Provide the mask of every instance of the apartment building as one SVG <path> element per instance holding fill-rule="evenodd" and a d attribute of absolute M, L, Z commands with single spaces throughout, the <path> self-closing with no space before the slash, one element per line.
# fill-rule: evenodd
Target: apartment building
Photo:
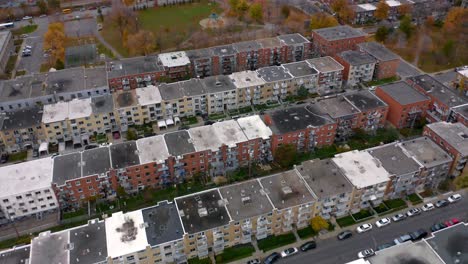
<path fill-rule="evenodd" d="M 260 98 L 261 100 L 263 95 L 264 98 L 269 98 L 270 101 L 278 101 L 280 102 L 286 98 L 290 94 L 295 94 L 298 87 L 290 85 L 292 82 L 293 77 L 284 67 L 278 66 L 270 66 L 257 70 L 257 75 L 264 80 L 265 84 L 262 90 Z"/>
<path fill-rule="evenodd" d="M 233 47 L 237 50 L 237 54 L 236 61 L 237 65 L 236 67 L 237 71 L 243 71 L 248 70 L 253 71 L 260 67 L 269 66 L 262 63 L 266 60 L 262 57 L 265 54 L 261 52 L 262 47 L 261 44 L 256 41 L 245 41 L 241 42 L 233 43 Z"/>
<path fill-rule="evenodd" d="M 233 83 L 229 76 L 222 75 L 218 76 L 211 76 L 200 80 L 201 83 L 206 91 L 207 109 L 208 114 L 220 113 L 238 108 L 237 103 L 237 92 L 236 87 Z"/>
<path fill-rule="evenodd" d="M 30 258 L 30 245 L 26 245 L 22 246 L 16 246 L 10 249 L 0 251 L 0 261 L 4 263 L 28 263 L 28 262 Z"/>
<path fill-rule="evenodd" d="M 0 221 L 19 219 L 30 216 L 40 217 L 45 213 L 54 211 L 58 209 L 58 202 L 52 188 L 52 159 L 48 158 L 37 159 L 26 162 L 0 167 L 0 175 L 1 181 L 5 183 L 0 185 L 0 209 L 3 213 L 4 219 L 0 219 Z"/>
<path fill-rule="evenodd" d="M 291 144 L 295 146 L 298 151 L 309 151 L 315 149 L 313 148 L 332 144 L 335 137 L 337 126 L 336 122 L 330 118 L 314 111 L 314 109 L 308 106 L 303 107 L 299 106 L 269 112 L 262 116 L 264 123 L 269 126 L 273 133 L 271 141 L 273 154 L 279 146 L 286 144 Z"/>
<path fill-rule="evenodd" d="M 465 125 L 466 126 L 468 126 L 468 103 L 466 104 L 454 107 L 452 107 L 449 115 L 448 122 L 459 122 Z"/>
<path fill-rule="evenodd" d="M 336 93 L 341 91 L 343 78 L 343 73 L 344 67 L 339 63 L 331 57 L 327 56 L 328 57 L 322 57 L 306 60 L 318 73 L 318 85 L 317 92 L 321 95 L 326 95 L 332 93 Z"/>
<path fill-rule="evenodd" d="M 397 75 L 396 73 L 400 62 L 400 57 L 396 54 L 391 51 L 381 44 L 374 42 L 365 42 L 357 44 L 358 50 L 366 53 L 372 56 L 377 61 L 375 67 L 373 78 L 376 79 L 383 79 L 393 77 Z"/>
<path fill-rule="evenodd" d="M 229 44 L 230 45 L 219 46 L 211 48 L 213 54 L 212 61 L 213 65 L 212 69 L 213 75 L 227 75 L 232 73 L 236 71 L 237 62 L 236 60 L 237 56 L 237 52 L 233 45 Z"/>
<path fill-rule="evenodd" d="M 312 43 L 308 41 L 305 37 L 297 33 L 293 34 L 281 35 L 277 37 L 281 43 L 283 52 L 282 53 L 282 57 L 281 61 L 285 62 L 294 62 L 301 61 L 306 59 L 310 59 L 312 56 Z"/>
<path fill-rule="evenodd" d="M 212 68 L 214 64 L 213 65 L 212 56 L 213 58 L 212 50 L 208 48 L 204 49 L 192 50 L 186 51 L 187 55 L 192 64 L 192 76 L 196 77 L 197 78 L 202 78 L 213 75 L 213 70 Z"/>
<path fill-rule="evenodd" d="M 322 56 L 333 56 L 343 51 L 349 50 L 353 50 L 357 49 L 357 44 L 362 43 L 366 41 L 366 35 L 363 31 L 344 25 L 345 26 L 326 27 L 328 28 L 317 29 L 312 31 L 312 40 L 314 52 Z"/>
<path fill-rule="evenodd" d="M 178 52 L 162 53 L 158 55 L 158 59 L 160 63 L 164 68 L 165 76 L 173 80 L 178 80 L 188 78 L 190 77 L 191 69 L 190 71 L 191 62 L 185 51 L 176 51 Z"/>
<path fill-rule="evenodd" d="M 111 167 L 109 173 L 112 189 L 115 190 L 121 185 L 127 193 L 132 193 L 140 191 L 148 186 L 152 186 L 151 178 L 156 177 L 154 168 L 152 168 L 147 164 L 141 164 L 138 152 L 136 141 L 129 141 L 124 143 L 114 144 L 109 146 Z"/>
<path fill-rule="evenodd" d="M 353 5 L 352 8 L 354 11 L 354 17 L 353 24 L 365 24 L 371 22 L 375 20 L 374 14 L 376 9 L 377 9 L 376 6 L 370 3 L 365 3 L 363 4 Z"/>
<path fill-rule="evenodd" d="M 142 179 L 146 187 L 150 187 L 157 189 L 167 186 L 174 181 L 172 176 L 175 172 L 173 168 L 174 164 L 174 161 L 170 159 L 170 155 L 166 143 L 164 135 L 156 135 L 156 136 L 141 138 L 136 141 L 138 155 L 140 164 L 144 164 L 143 169 L 140 174 L 136 174 L 136 178 Z M 185 143 L 187 142 L 181 142 L 181 145 Z M 172 140 L 172 137 L 168 138 Z"/>
<path fill-rule="evenodd" d="M 248 156 L 248 163 L 252 161 L 263 162 L 270 162 L 273 160 L 271 148 L 271 142 L 272 132 L 270 128 L 266 125 L 258 115 L 254 115 L 237 119 L 237 122 L 247 139 L 249 143 Z M 244 157 L 244 161 L 243 165 L 245 165 L 245 155 Z"/>
<path fill-rule="evenodd" d="M 10 56 L 13 52 L 14 50 L 12 33 L 9 31 L 3 31 L 1 32 L 0 33 L 0 70 L 3 74 L 4 73 L 8 60 Z"/>
<path fill-rule="evenodd" d="M 453 159 L 453 163 L 450 169 L 450 175 L 455 176 L 459 176 L 465 169 L 468 156 L 468 128 L 461 123 L 455 123 L 440 122 L 436 123 L 428 124 L 424 129 L 424 135 L 430 138 L 438 145 L 448 153 Z"/>
<path fill-rule="evenodd" d="M 350 103 L 360 111 L 358 121 L 357 127 L 361 128 L 367 132 L 375 132 L 379 128 L 383 128 L 387 119 L 388 109 L 388 105 L 371 92 L 367 90 L 361 90 L 363 91 L 358 91 L 347 93 L 343 95 Z"/>
<path fill-rule="evenodd" d="M 236 72 L 229 75 L 233 84 L 235 85 L 237 92 L 237 104 L 239 108 L 243 107 L 247 107 L 252 105 L 263 104 L 267 103 L 271 99 L 268 94 L 266 89 L 264 89 L 266 82 L 254 71 L 242 71 L 240 72 Z"/>
<path fill-rule="evenodd" d="M 388 185 L 390 180 L 390 173 L 383 168 L 379 161 L 365 151 L 359 151 L 355 150 L 348 152 L 337 154 L 332 160 L 354 187 L 354 191 L 352 199 L 351 212 L 354 213 L 360 211 L 361 209 L 378 206 L 382 202 Z"/>
<path fill-rule="evenodd" d="M 389 106 L 387 120 L 394 125 L 398 129 L 414 127 L 418 121 L 422 120 L 426 117 L 426 113 L 430 106 L 431 99 L 405 82 L 399 81 L 377 87 L 375 94 Z"/>
<path fill-rule="evenodd" d="M 411 77 L 406 80 L 411 86 L 431 98 L 431 104 L 427 113 L 427 119 L 431 122 L 447 121 L 450 114 L 450 110 L 451 108 L 465 104 L 468 102 L 467 100 L 461 97 L 455 92 L 429 75 L 424 74 L 412 77 Z"/>
<path fill-rule="evenodd" d="M 282 53 L 281 43 L 279 39 L 275 37 L 270 38 L 260 39 L 256 41 L 263 47 L 260 51 L 261 55 L 259 57 L 260 59 L 264 59 L 265 60 L 259 64 L 265 66 L 263 67 L 270 66 L 278 66 L 283 62 L 282 59 L 284 56 L 281 55 Z"/>
<path fill-rule="evenodd" d="M 302 87 L 308 90 L 309 93 L 318 93 L 319 74 L 317 70 L 310 66 L 310 64 L 305 61 L 283 64 L 282 67 L 289 73 L 294 77 L 293 83 L 291 85 L 298 87 L 296 91 L 291 91 L 297 94 L 297 90 Z"/>
<path fill-rule="evenodd" d="M 461 87 L 462 90 L 463 88 L 464 94 L 468 96 L 468 66 L 463 66 L 465 67 L 461 67 L 461 69 L 456 69 L 456 80 L 454 80 L 456 88 L 457 87 Z"/>
<path fill-rule="evenodd" d="M 329 219 L 332 217 L 340 217 L 349 213 L 353 195 L 353 186 L 333 162 L 329 159 L 320 160 L 316 159 L 303 162 L 299 165 L 295 167 L 295 169 L 307 184 L 307 186 L 317 199 L 315 206 L 315 215 L 319 215 L 325 219 Z"/>
<path fill-rule="evenodd" d="M 390 175 L 390 183 L 386 191 L 385 196 L 391 199 L 406 197 L 404 196 L 414 193 L 420 183 L 420 179 L 419 177 L 421 169 L 421 165 L 416 161 L 414 157 L 409 156 L 408 153 L 401 148 L 400 143 L 392 143 L 365 150 L 372 156 L 379 161 L 381 165 Z"/>
<path fill-rule="evenodd" d="M 346 82 L 346 85 L 353 87 L 361 83 L 372 81 L 373 77 L 376 61 L 373 57 L 365 53 L 360 52 L 350 50 L 352 51 L 346 51 L 336 54 L 335 59 L 344 67 L 343 74 L 343 78 Z"/>

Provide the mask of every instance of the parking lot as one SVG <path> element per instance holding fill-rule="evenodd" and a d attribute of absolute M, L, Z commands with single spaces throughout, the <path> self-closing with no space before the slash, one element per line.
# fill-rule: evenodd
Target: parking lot
<path fill-rule="evenodd" d="M 24 40 L 22 47 L 19 54 L 19 59 L 18 57 L 19 62 L 17 70 L 26 70 L 27 73 L 36 73 L 40 71 L 41 64 L 45 63 L 46 58 L 44 58 L 43 45 L 43 38 L 37 36 L 35 37 L 29 37 Z M 31 56 L 21 57 L 21 52 L 25 46 L 31 46 Z"/>
<path fill-rule="evenodd" d="M 69 21 L 64 22 L 65 28 L 65 34 L 69 37 L 76 37 L 74 38 L 94 35 L 97 31 L 97 24 L 96 19 L 91 17 L 92 18 L 77 19 Z"/>

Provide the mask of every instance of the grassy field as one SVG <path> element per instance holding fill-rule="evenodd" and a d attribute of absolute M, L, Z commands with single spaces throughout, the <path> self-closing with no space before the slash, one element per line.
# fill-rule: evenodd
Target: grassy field
<path fill-rule="evenodd" d="M 38 27 L 38 25 L 34 24 L 32 25 L 30 25 L 24 26 L 20 28 L 13 30 L 12 29 L 12 34 L 15 35 L 29 34 L 35 31 Z"/>
<path fill-rule="evenodd" d="M 294 234 L 290 233 L 288 234 L 281 235 L 275 236 L 270 236 L 264 239 L 258 241 L 258 247 L 265 252 L 282 246 L 290 244 L 296 241 Z"/>
<path fill-rule="evenodd" d="M 245 244 L 247 245 L 240 245 L 233 247 L 224 249 L 223 253 L 216 255 L 215 259 L 217 264 L 228 263 L 237 260 L 245 258 L 251 256 L 255 251 L 254 247 L 250 244 Z"/>

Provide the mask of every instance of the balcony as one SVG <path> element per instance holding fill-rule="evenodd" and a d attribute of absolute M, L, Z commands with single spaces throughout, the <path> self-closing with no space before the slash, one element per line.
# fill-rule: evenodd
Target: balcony
<path fill-rule="evenodd" d="M 332 212 L 332 207 L 323 207 L 321 211 L 322 214 L 327 214 L 331 212 Z"/>
<path fill-rule="evenodd" d="M 336 202 L 332 200 L 328 200 L 330 201 L 323 202 L 323 206 L 326 207 L 334 206 L 336 203 Z"/>

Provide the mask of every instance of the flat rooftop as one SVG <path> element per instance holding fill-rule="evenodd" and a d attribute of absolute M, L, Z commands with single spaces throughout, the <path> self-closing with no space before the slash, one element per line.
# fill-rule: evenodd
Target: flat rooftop
<path fill-rule="evenodd" d="M 77 67 L 75 68 L 70 68 L 57 71 L 53 72 L 48 72 L 46 80 L 46 89 L 45 87 L 46 94 L 56 94 L 73 92 L 77 92 L 81 91 L 85 89 L 85 84 L 86 80 L 85 75 L 85 67 Z M 104 71 L 104 78 L 106 76 Z"/>
<path fill-rule="evenodd" d="M 129 91 L 118 91 L 114 93 L 113 92 L 114 105 L 116 109 L 136 106 L 138 102 L 136 95 L 136 91 L 135 90 L 131 90 Z"/>
<path fill-rule="evenodd" d="M 319 29 L 314 30 L 312 31 L 319 35 L 326 40 L 331 41 L 332 41 L 351 38 L 367 36 L 364 32 L 358 29 L 355 29 L 349 26 L 345 25 L 346 26 L 340 26 L 330 27 Z"/>
<path fill-rule="evenodd" d="M 256 41 L 245 41 L 241 42 L 233 43 L 234 48 L 239 52 L 248 52 L 261 49 L 263 47 Z"/>
<path fill-rule="evenodd" d="M 248 140 L 251 140 L 259 138 L 264 139 L 268 139 L 272 135 L 272 131 L 271 130 L 263 121 L 260 117 L 259 115 L 254 115 L 252 116 L 244 117 L 237 119 L 237 122 L 244 133 Z"/>
<path fill-rule="evenodd" d="M 31 107 L 33 108 L 28 108 L 15 110 L 4 113 L 0 118 L 1 119 L 0 124 L 0 130 L 6 131 L 11 130 L 18 130 L 33 127 L 40 127 L 42 123 L 43 112 L 40 108 L 36 107 Z"/>
<path fill-rule="evenodd" d="M 211 76 L 200 80 L 201 83 L 204 87 L 208 93 L 218 93 L 227 91 L 236 90 L 236 87 L 232 81 L 229 77 L 230 76 L 221 75 L 217 75 L 219 76 Z"/>
<path fill-rule="evenodd" d="M 68 110 L 69 105 L 68 102 L 56 102 L 58 103 L 44 105 L 43 110 L 42 123 L 49 124 L 47 123 L 52 123 L 62 121 L 68 118 L 69 111 Z"/>
<path fill-rule="evenodd" d="M 92 175 L 102 175 L 107 173 L 111 169 L 110 152 L 109 147 L 101 147 L 88 150 L 84 150 L 82 153 L 82 174 L 84 177 Z"/>
<path fill-rule="evenodd" d="M 429 96 L 436 98 L 449 107 L 452 107 L 462 105 L 468 103 L 468 101 L 460 96 L 452 90 L 429 75 L 428 74 L 418 75 L 419 76 L 410 77 L 409 79 L 426 91 Z"/>
<path fill-rule="evenodd" d="M 113 213 L 112 216 L 105 219 L 106 240 L 108 256 L 112 258 L 134 253 L 145 249 L 148 244 L 147 239 L 143 215 L 141 209 L 136 211 L 128 212 L 127 213 L 119 212 Z"/>
<path fill-rule="evenodd" d="M 353 186 L 334 163 L 329 159 L 319 160 L 321 159 L 316 159 L 303 162 L 298 166 L 296 166 L 296 169 L 316 196 L 320 199 L 324 199 L 346 193 L 352 192 Z"/>
<path fill-rule="evenodd" d="M 277 37 L 281 42 L 282 43 L 286 45 L 295 45 L 300 44 L 309 43 L 309 42 L 306 38 L 301 35 L 297 33 L 293 33 L 295 34 L 290 34 L 277 36 Z"/>
<path fill-rule="evenodd" d="M 228 224 L 230 221 L 230 217 L 218 189 L 214 189 L 197 193 L 186 196 L 176 198 L 175 201 L 176 202 L 180 217 L 182 220 L 184 231 L 189 234 L 193 234 L 211 229 Z"/>
<path fill-rule="evenodd" d="M 459 114 L 464 117 L 464 118 L 468 120 L 468 103 L 466 104 L 455 107 L 452 108 L 452 111 Z"/>
<path fill-rule="evenodd" d="M 229 76 L 237 89 L 246 88 L 259 86 L 265 84 L 264 80 L 258 76 L 257 72 L 253 71 L 243 71 L 241 72 L 235 72 L 229 75 Z"/>
<path fill-rule="evenodd" d="M 176 205 L 173 202 L 169 203 L 166 201 L 162 201 L 164 202 L 160 202 L 155 206 L 147 208 L 141 210 L 143 217 L 143 219 L 147 226 L 145 229 L 148 242 L 151 246 L 155 246 L 161 244 L 173 241 L 183 239 L 183 231 L 182 224 L 180 220 Z"/>
<path fill-rule="evenodd" d="M 0 101 L 5 102 L 14 101 L 23 99 L 30 98 L 32 93 L 32 86 L 33 76 L 21 76 L 11 80 L 7 80 L 0 82 L 0 88 L 1 86 L 0 95 Z"/>
<path fill-rule="evenodd" d="M 186 53 L 190 60 L 202 59 L 206 59 L 207 58 L 211 59 L 212 55 L 212 53 L 211 49 L 207 48 L 206 49 L 188 50 Z"/>
<path fill-rule="evenodd" d="M 76 119 L 88 117 L 92 115 L 92 113 L 91 98 L 85 98 L 83 99 L 74 99 L 68 102 L 69 106 L 68 107 L 69 112 L 68 115 L 68 119 L 73 120 L 71 119 Z"/>
<path fill-rule="evenodd" d="M 0 167 L 0 180 L 3 184 L 0 184 L 0 195 L 3 197 L 24 193 L 40 189 L 50 188 L 52 183 L 53 175 L 53 160 L 49 157 L 32 160 L 16 164 Z"/>
<path fill-rule="evenodd" d="M 441 138 L 445 140 L 448 144 L 459 152 L 463 156 L 468 156 L 468 128 L 461 123 L 455 123 L 440 122 L 436 123 L 431 123 L 426 126 L 433 131 Z"/>
<path fill-rule="evenodd" d="M 392 0 L 386 0 L 385 2 L 391 7 L 396 7 L 401 5 L 402 4 L 398 1 Z"/>
<path fill-rule="evenodd" d="M 376 255 L 367 260 L 372 264 L 396 264 L 394 263 L 403 264 L 409 263 L 434 264 L 446 264 L 442 262 L 432 248 L 427 244 L 425 240 L 423 240 L 415 243 L 409 242 L 398 245 L 376 252 Z"/>
<path fill-rule="evenodd" d="M 301 62 L 296 62 L 284 64 L 281 66 L 283 67 L 294 77 L 302 77 L 306 76 L 315 75 L 319 73 L 305 61 L 299 61 Z"/>
<path fill-rule="evenodd" d="M 365 111 L 387 106 L 387 104 L 380 99 L 374 94 L 371 92 L 367 90 L 363 90 L 361 91 L 351 92 L 343 95 L 348 101 L 361 111 Z"/>
<path fill-rule="evenodd" d="M 376 6 L 375 6 L 371 4 L 367 3 L 368 4 L 361 4 L 357 5 L 357 7 L 364 11 L 375 11 L 377 9 Z"/>
<path fill-rule="evenodd" d="M 170 155 L 167 148 L 165 140 L 163 134 L 154 136 L 143 138 L 136 141 L 138 152 L 139 160 L 140 164 L 144 164 L 153 162 L 160 163 L 164 162 Z"/>
<path fill-rule="evenodd" d="M 228 121 L 218 122 L 214 123 L 212 126 L 217 137 L 223 144 L 228 146 L 231 147 L 235 147 L 237 143 L 249 141 L 245 135 L 239 125 L 235 120 L 226 120 Z"/>
<path fill-rule="evenodd" d="M 144 106 L 149 105 L 153 105 L 159 103 L 161 103 L 162 99 L 161 95 L 158 88 L 152 85 L 149 86 L 136 89 L 135 88 L 136 93 L 136 97 L 139 105 Z"/>
<path fill-rule="evenodd" d="M 164 67 L 158 64 L 157 56 L 146 56 L 144 57 L 137 57 L 129 58 L 113 61 L 107 63 L 108 75 L 109 78 L 115 78 L 129 76 L 137 74 L 160 72 L 164 71 Z"/>
<path fill-rule="evenodd" d="M 403 81 L 400 81 L 392 83 L 387 84 L 377 87 L 387 94 L 396 101 L 402 105 L 406 105 L 424 101 L 430 101 L 430 98 L 420 92 L 411 86 L 407 83 Z"/>
<path fill-rule="evenodd" d="M 358 44 L 359 49 L 367 53 L 376 59 L 380 61 L 387 61 L 396 60 L 400 58 L 399 56 L 391 51 L 381 44 L 380 44 L 376 42 L 364 42 Z"/>
<path fill-rule="evenodd" d="M 272 48 L 279 47 L 281 46 L 281 42 L 280 42 L 279 38 L 275 37 L 270 38 L 258 39 L 257 42 L 264 48 Z"/>
<path fill-rule="evenodd" d="M 190 60 L 185 51 L 176 51 L 178 52 L 163 53 L 158 55 L 158 57 L 164 67 L 178 67 L 190 65 Z"/>
<path fill-rule="evenodd" d="M 206 150 L 217 151 L 219 148 L 223 143 L 218 137 L 215 133 L 215 131 L 211 124 L 206 126 L 203 126 L 191 128 L 188 130 L 192 139 L 193 139 L 193 144 L 196 151 L 204 151 Z"/>
<path fill-rule="evenodd" d="M 339 58 L 340 57 L 351 65 L 355 66 L 371 64 L 376 63 L 376 60 L 370 55 L 366 53 L 361 52 L 357 51 L 349 50 L 348 51 L 344 51 L 338 54 Z"/>
<path fill-rule="evenodd" d="M 70 249 L 70 253 L 69 262 L 70 264 L 93 263 L 97 263 L 102 262 L 106 260 L 108 255 L 107 253 L 106 238 L 106 227 L 104 221 L 98 221 L 98 218 L 93 220 L 89 221 L 87 225 L 81 226 L 77 228 L 69 229 L 69 233 L 70 243 L 74 246 Z"/>
<path fill-rule="evenodd" d="M 263 116 L 264 120 L 271 118 L 271 122 L 266 122 L 274 134 L 283 134 L 291 132 L 305 129 L 310 126 L 314 127 L 318 127 L 335 122 L 328 117 L 319 115 L 322 113 L 316 113 L 313 108 L 306 106 L 297 106 L 290 108 L 272 111 L 267 113 L 267 115 Z"/>
<path fill-rule="evenodd" d="M 112 166 L 115 169 L 120 169 L 125 168 L 131 166 L 140 164 L 137 148 L 136 141 L 129 141 L 124 143 L 112 144 L 110 147 Z"/>
<path fill-rule="evenodd" d="M 310 107 L 315 107 L 320 111 L 329 115 L 333 118 L 337 118 L 349 116 L 352 116 L 360 112 L 359 110 L 348 101 L 341 95 L 337 95 L 339 96 L 326 98 L 310 104 Z"/>
<path fill-rule="evenodd" d="M 114 109 L 114 107 L 113 98 L 111 94 L 106 94 L 108 95 L 96 96 L 92 97 L 91 100 L 92 113 L 95 114 L 104 114 L 113 113 Z"/>
<path fill-rule="evenodd" d="M 85 68 L 85 85 L 84 89 L 87 90 L 92 90 L 98 88 L 104 88 L 108 87 L 108 81 L 107 77 L 106 68 L 104 67 L 95 67 L 93 68 Z"/>
<path fill-rule="evenodd" d="M 392 143 L 372 148 L 367 150 L 373 157 L 378 159 L 384 168 L 391 174 L 396 176 L 406 174 L 413 173 L 419 171 L 420 166 L 413 158 L 408 156 L 399 145 L 398 143 Z"/>
<path fill-rule="evenodd" d="M 308 63 L 319 72 L 322 73 L 327 73 L 332 72 L 341 71 L 345 68 L 343 66 L 331 57 L 327 56 L 323 57 L 320 57 L 306 60 Z"/>
<path fill-rule="evenodd" d="M 445 229 L 432 233 L 432 237 L 426 239 L 428 244 L 432 247 L 441 259 L 446 263 L 468 263 L 468 225 L 464 223 L 461 223 Z"/>
<path fill-rule="evenodd" d="M 185 96 L 185 92 L 178 81 L 174 83 L 163 83 L 158 85 L 158 88 L 162 99 L 165 100 L 169 100 L 180 99 L 184 97 Z"/>
<path fill-rule="evenodd" d="M 266 67 L 258 69 L 257 72 L 260 77 L 267 83 L 280 81 L 292 79 L 292 75 L 287 72 L 286 71 L 283 67 L 279 66 L 269 66 L 271 67 Z"/>
<path fill-rule="evenodd" d="M 264 190 L 267 194 L 274 206 L 276 208 L 280 210 L 304 204 L 312 202 L 315 199 L 307 188 L 305 183 L 303 179 L 299 176 L 295 170 L 291 170 L 263 178 L 258 179 Z"/>
<path fill-rule="evenodd" d="M 360 189 L 386 182 L 390 181 L 390 175 L 380 164 L 380 162 L 373 157 L 366 151 L 359 151 L 356 150 L 338 154 L 332 159 L 335 164 L 340 168 L 347 179 L 356 187 Z"/>
<path fill-rule="evenodd" d="M 79 178 L 82 176 L 82 168 L 81 153 L 79 152 L 69 154 L 56 156 L 53 160 L 53 182 L 59 186 L 64 185 L 67 181 Z"/>
<path fill-rule="evenodd" d="M 26 246 L 15 247 L 4 251 L 0 251 L 0 263 L 3 264 L 27 264 L 30 257 L 30 245 L 26 245 Z"/>
<path fill-rule="evenodd" d="M 240 183 L 230 185 L 220 188 L 219 190 L 222 196 L 227 202 L 226 206 L 233 220 L 238 221 L 265 214 L 273 211 L 273 207 L 268 198 L 267 195 L 257 180 L 251 180 Z"/>
<path fill-rule="evenodd" d="M 212 47 L 211 48 L 213 55 L 222 57 L 223 56 L 232 56 L 236 54 L 237 52 L 233 45 L 231 44 L 227 45 L 220 46 Z"/>
<path fill-rule="evenodd" d="M 185 130 L 180 130 L 182 131 L 178 131 L 164 134 L 164 138 L 166 143 L 169 154 L 173 156 L 178 156 L 186 154 L 195 152 L 195 148 L 192 142 L 189 132 Z"/>
<path fill-rule="evenodd" d="M 441 148 L 428 137 L 420 137 L 411 140 L 405 141 L 401 143 L 402 148 L 406 150 L 408 154 L 412 156 L 422 165 L 429 168 L 438 165 L 447 163 L 452 161 L 452 158 Z"/>
<path fill-rule="evenodd" d="M 42 232 L 36 237 L 32 239 L 31 243 L 30 264 L 55 263 L 69 263 L 69 252 L 67 249 L 70 239 L 68 230 L 55 233 L 51 233 L 50 231 Z"/>
<path fill-rule="evenodd" d="M 201 81 L 199 80 L 201 79 L 196 79 L 192 79 L 178 82 L 181 90 L 184 96 L 188 97 L 204 95 L 208 93 L 207 89 L 203 86 Z"/>

